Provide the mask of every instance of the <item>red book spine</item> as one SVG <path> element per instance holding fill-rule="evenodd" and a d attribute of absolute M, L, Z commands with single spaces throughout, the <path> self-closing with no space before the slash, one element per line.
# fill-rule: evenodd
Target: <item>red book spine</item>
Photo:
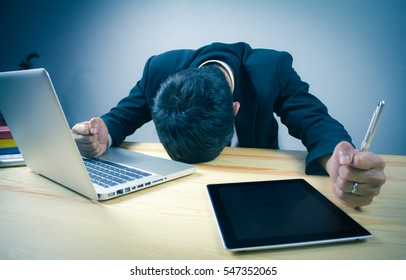
<path fill-rule="evenodd" d="M 0 126 L 0 139 L 12 139 L 13 137 L 8 127 L 9 126 Z"/>

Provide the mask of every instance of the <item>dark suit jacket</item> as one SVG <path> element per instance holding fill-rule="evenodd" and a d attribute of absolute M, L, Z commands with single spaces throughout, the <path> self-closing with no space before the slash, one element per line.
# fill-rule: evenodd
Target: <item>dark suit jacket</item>
<path fill-rule="evenodd" d="M 236 129 L 240 146 L 278 149 L 278 125 L 273 113 L 277 114 L 288 128 L 291 135 L 302 140 L 308 151 L 306 162 L 306 174 L 326 174 L 316 159 L 333 152 L 334 148 L 339 142 L 344 140 L 351 143 L 351 138 L 345 130 L 342 125 L 328 115 L 327 108 L 314 96 L 308 92 L 309 85 L 303 82 L 292 67 L 292 58 L 289 53 L 266 49 L 253 49 L 246 43 L 227 44 L 219 43 L 214 43 L 196 50 L 174 50 L 150 58 L 145 66 L 142 78 L 131 91 L 129 95 L 123 99 L 108 113 L 102 116 L 108 127 L 114 145 L 120 145 L 125 138 L 145 123 L 151 120 L 151 107 L 160 84 L 170 75 L 187 68 L 197 67 L 205 61 L 213 59 L 220 60 L 228 64 L 233 71 L 235 80 L 234 99 L 240 102 L 241 106 L 235 120 Z"/>

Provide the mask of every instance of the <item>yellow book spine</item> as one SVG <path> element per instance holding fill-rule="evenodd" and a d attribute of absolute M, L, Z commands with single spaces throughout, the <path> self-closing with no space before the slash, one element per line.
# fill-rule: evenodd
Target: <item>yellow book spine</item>
<path fill-rule="evenodd" d="M 12 148 L 17 147 L 17 145 L 14 139 L 0 139 L 0 148 Z"/>

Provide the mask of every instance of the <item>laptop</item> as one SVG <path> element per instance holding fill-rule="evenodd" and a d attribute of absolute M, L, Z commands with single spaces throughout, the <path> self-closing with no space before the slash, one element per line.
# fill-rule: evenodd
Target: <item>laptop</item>
<path fill-rule="evenodd" d="M 213 184 L 206 185 L 224 247 L 231 251 L 245 251 L 322 244 L 360 240 L 370 237 L 371 233 L 313 187 L 305 179 L 289 179 L 268 181 Z"/>
<path fill-rule="evenodd" d="M 133 192 L 184 176 L 194 173 L 196 167 L 192 165 L 134 152 L 120 148 L 110 148 L 100 158 L 92 159 L 82 157 L 71 134 L 70 129 L 58 99 L 49 75 L 45 69 L 33 69 L 0 73 L 0 110 L 4 116 L 27 166 L 33 171 L 93 200 L 106 200 Z"/>

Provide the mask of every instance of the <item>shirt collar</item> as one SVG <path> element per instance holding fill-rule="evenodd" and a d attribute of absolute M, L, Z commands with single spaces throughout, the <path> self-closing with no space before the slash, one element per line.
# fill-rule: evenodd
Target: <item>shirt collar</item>
<path fill-rule="evenodd" d="M 229 65 L 222 61 L 216 60 L 209 60 L 204 62 L 197 68 L 199 68 L 203 66 L 208 64 L 213 63 L 219 64 L 224 67 L 225 71 L 226 70 L 230 77 L 231 81 L 231 91 L 234 92 L 234 83 L 235 85 L 234 79 L 234 75 Z"/>

